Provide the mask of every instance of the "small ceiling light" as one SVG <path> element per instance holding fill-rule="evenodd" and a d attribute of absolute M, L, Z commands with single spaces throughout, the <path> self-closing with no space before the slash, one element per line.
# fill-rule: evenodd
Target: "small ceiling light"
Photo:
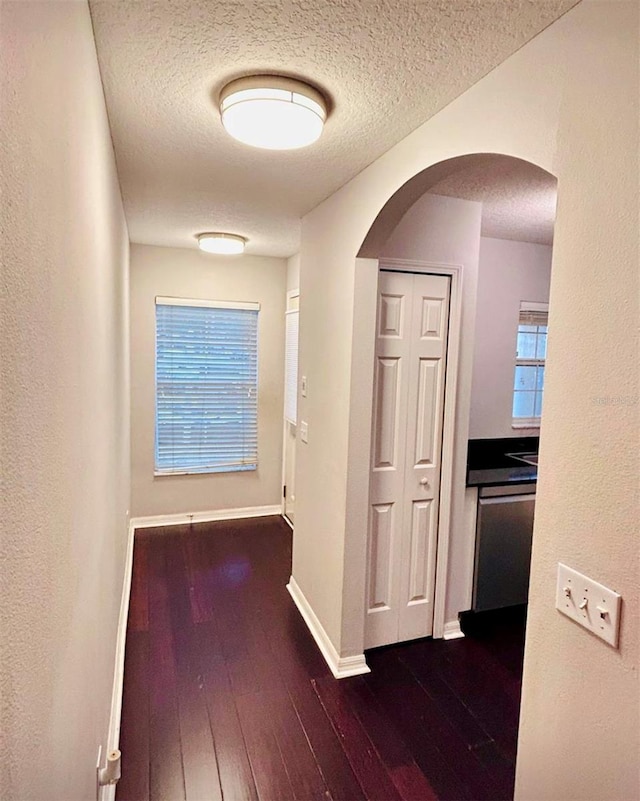
<path fill-rule="evenodd" d="M 255 147 L 274 150 L 296 149 L 310 145 L 320 137 L 327 114 L 326 103 L 321 93 L 304 82 L 284 77 L 267 75 L 263 76 L 251 76 L 234 80 L 223 89 L 220 96 L 220 111 L 223 124 L 227 132 L 237 140 Z"/>
<path fill-rule="evenodd" d="M 234 255 L 243 253 L 247 239 L 239 235 L 224 233 L 205 233 L 198 235 L 198 245 L 201 250 L 209 253 L 223 255 Z"/>

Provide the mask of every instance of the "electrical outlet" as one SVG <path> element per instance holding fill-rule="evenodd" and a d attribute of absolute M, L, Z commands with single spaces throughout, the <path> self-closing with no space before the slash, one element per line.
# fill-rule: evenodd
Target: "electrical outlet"
<path fill-rule="evenodd" d="M 558 572 L 556 598 L 556 609 L 617 649 L 618 643 L 621 598 L 619 594 L 561 563 L 558 563 Z"/>

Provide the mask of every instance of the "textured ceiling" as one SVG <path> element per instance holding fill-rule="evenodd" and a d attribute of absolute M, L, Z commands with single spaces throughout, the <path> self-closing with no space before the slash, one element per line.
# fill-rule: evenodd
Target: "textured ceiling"
<path fill-rule="evenodd" d="M 411 207 L 426 193 L 449 196 L 483 203 L 481 235 L 491 237 L 546 244 L 552 244 L 557 194 L 557 179 L 535 164 L 502 154 L 478 153 L 456 157 L 433 165 L 415 175 L 389 198 L 369 230 L 359 252 L 361 257 L 376 258 L 398 224 Z"/>
<path fill-rule="evenodd" d="M 139 243 L 195 247 L 195 233 L 222 229 L 249 237 L 248 253 L 288 256 L 299 248 L 299 218 L 574 5 L 577 0 L 239 0 L 232 2 L 203 0 L 89 0 L 131 240 Z M 232 78 L 256 72 L 275 72 L 309 79 L 329 97 L 331 112 L 322 139 L 308 149 L 283 153 L 254 150 L 232 140 L 224 132 L 212 97 Z"/>
<path fill-rule="evenodd" d="M 541 168 L 522 160 L 496 155 L 473 156 L 465 163 L 463 168 L 433 185 L 428 191 L 435 194 L 482 202 L 482 236 L 552 245 L 557 193 L 557 180 Z"/>

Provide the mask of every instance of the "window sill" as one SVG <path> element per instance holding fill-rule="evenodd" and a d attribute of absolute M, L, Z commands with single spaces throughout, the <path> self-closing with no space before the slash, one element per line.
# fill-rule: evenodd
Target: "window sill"
<path fill-rule="evenodd" d="M 512 422 L 511 428 L 515 430 L 524 429 L 540 429 L 540 420 L 535 422 Z"/>
<path fill-rule="evenodd" d="M 202 476 L 235 473 L 253 471 L 257 471 L 257 464 L 246 465 L 246 466 L 231 468 L 218 468 L 194 470 L 174 470 L 176 471 L 164 470 L 160 471 L 154 470 L 153 477 L 164 477 L 198 475 Z"/>

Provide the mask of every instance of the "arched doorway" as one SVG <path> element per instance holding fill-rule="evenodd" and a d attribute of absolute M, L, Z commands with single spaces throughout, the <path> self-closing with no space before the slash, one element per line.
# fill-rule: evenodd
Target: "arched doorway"
<path fill-rule="evenodd" d="M 355 297 L 362 341 L 353 346 L 361 348 L 358 387 L 368 387 L 374 401 L 370 422 L 366 550 L 361 542 L 360 555 L 365 564 L 364 635 L 365 648 L 425 635 L 459 637 L 458 614 L 472 607 L 475 553 L 473 505 L 465 482 L 474 371 L 474 348 L 480 245 L 482 238 L 527 242 L 548 247 L 549 257 L 555 214 L 556 178 L 532 163 L 504 155 L 485 153 L 454 157 L 425 169 L 398 189 L 377 215 L 360 248 L 357 269 L 360 291 Z M 380 294 L 372 288 L 387 271 L 447 277 L 448 336 L 441 364 L 442 376 L 428 387 L 439 386 L 440 401 L 433 406 L 429 423 L 421 429 L 430 433 L 433 456 L 425 457 L 430 469 L 428 494 L 419 484 L 406 494 L 407 483 L 429 472 L 420 469 L 415 420 L 409 443 L 404 423 L 422 407 L 415 387 L 404 395 L 411 397 L 405 409 L 398 406 L 402 393 L 399 384 L 384 386 L 379 364 L 386 363 L 394 382 L 400 374 L 396 358 L 376 351 L 385 336 L 373 341 L 380 321 Z M 405 471 L 399 496 L 372 499 L 371 492 L 380 479 Z M 398 605 L 398 593 L 402 594 L 400 604 L 397 638 L 380 632 L 378 623 Z M 432 625 L 402 624 L 403 613 L 415 621 L 416 615 L 432 617 Z M 395 445 L 405 442 L 406 465 L 394 464 L 392 459 L 404 452 Z M 379 462 L 381 436 L 392 455 Z M 380 424 L 381 408 L 394 423 Z M 401 292 L 394 290 L 390 294 L 398 304 Z M 380 404 L 386 396 L 386 412 Z"/>

